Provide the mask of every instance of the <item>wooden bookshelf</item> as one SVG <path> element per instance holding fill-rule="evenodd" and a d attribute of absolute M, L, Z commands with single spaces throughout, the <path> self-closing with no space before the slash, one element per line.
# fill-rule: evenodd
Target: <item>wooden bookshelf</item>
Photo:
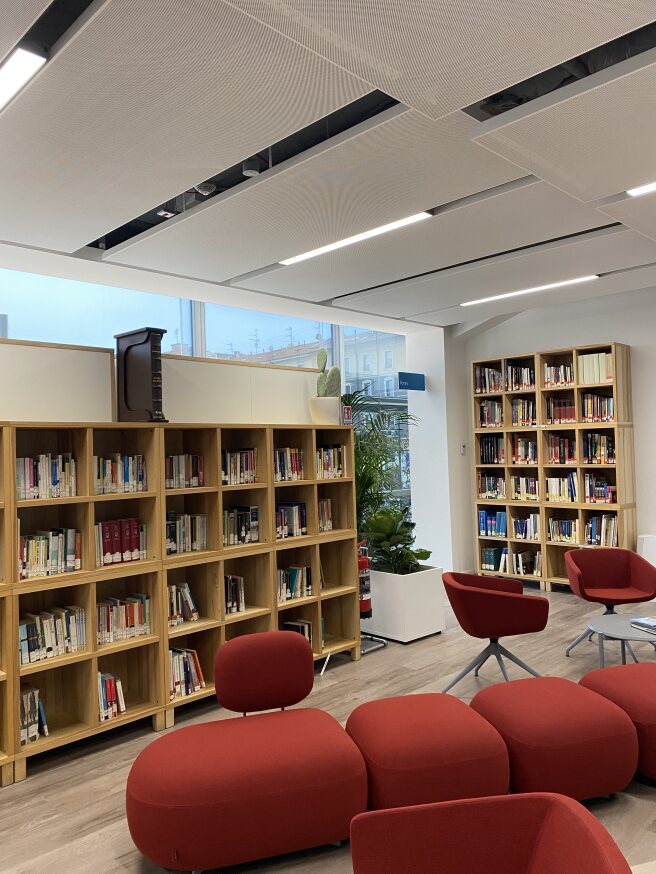
<path fill-rule="evenodd" d="M 0 784 L 25 779 L 27 760 L 34 755 L 149 716 L 156 731 L 172 725 L 176 708 L 214 695 L 213 656 L 224 642 L 240 635 L 279 628 L 288 618 L 311 620 L 315 660 L 341 651 L 360 658 L 359 612 L 352 430 L 344 427 L 107 423 L 9 423 L 0 425 Z M 21 666 L 18 651 L 18 617 L 71 604 L 85 608 L 86 649 Z M 80 569 L 19 580 L 18 565 L 19 521 L 21 534 L 29 534 L 53 527 L 72 527 L 81 533 Z M 77 486 L 75 497 L 17 501 L 16 458 L 50 453 L 72 452 L 76 462 Z M 96 605 L 108 598 L 124 598 L 135 592 L 148 594 L 151 604 L 151 633 L 111 643 L 97 644 Z M 122 518 L 137 518 L 148 527 L 146 559 L 96 567 L 94 525 Z M 95 494 L 93 458 L 117 453 L 145 457 L 147 482 L 144 491 Z M 204 549 L 166 555 L 166 513 L 205 514 L 208 538 Z M 169 700 L 169 648 L 195 649 L 207 684 L 197 693 Z M 20 683 L 37 687 L 44 702 L 50 735 L 20 746 Z M 258 507 L 259 542 L 223 545 L 223 511 L 237 506 Z M 203 455 L 203 486 L 166 489 L 165 457 L 184 454 Z M 258 449 L 255 483 L 222 485 L 221 450 L 235 451 L 246 448 Z M 112 673 L 121 678 L 127 711 L 116 718 L 101 722 L 98 714 L 97 671 Z M 312 594 L 279 605 L 277 595 L 277 569 L 301 563 L 312 568 Z M 307 534 L 276 540 L 275 509 L 277 500 L 306 502 Z M 185 581 L 190 585 L 200 619 L 168 626 L 168 585 Z M 274 449 L 291 446 L 304 449 L 303 480 L 274 482 Z M 315 463 L 316 448 L 339 443 L 347 448 L 342 478 L 319 479 Z M 245 610 L 231 613 L 226 610 L 224 574 L 238 575 L 244 578 Z M 333 531 L 318 531 L 318 499 L 331 498 Z"/>
<path fill-rule="evenodd" d="M 547 591 L 568 586 L 564 560 L 566 550 L 587 544 L 586 527 L 593 517 L 607 516 L 617 527 L 616 546 L 634 549 L 636 545 L 635 483 L 629 346 L 612 343 L 577 347 L 471 362 L 471 385 L 473 425 L 474 502 L 477 568 L 480 573 L 514 577 L 537 583 Z M 600 435 L 614 440 L 615 463 L 584 462 L 583 449 L 588 435 Z M 566 478 L 571 475 L 577 484 L 577 500 L 548 500 L 547 478 Z M 506 512 L 507 526 L 506 537 L 484 535 L 479 526 L 479 511 Z M 588 421 L 583 407 L 589 395 L 613 402 L 613 421 Z M 586 475 L 599 478 L 616 491 L 615 503 L 586 501 Z M 598 382 L 583 376 L 582 356 L 603 353 L 608 356 L 610 378 L 600 372 Z M 541 555 L 541 572 L 523 575 L 513 570 L 513 555 L 527 552 Z M 534 513 L 539 521 L 539 534 L 534 540 L 516 536 L 514 521 L 527 518 Z M 550 535 L 550 519 L 554 525 L 563 521 L 576 524 L 577 542 L 553 540 Z M 491 548 L 508 549 L 508 565 L 504 572 L 487 568 Z M 508 366 L 520 367 L 535 374 L 534 384 L 508 381 Z M 560 368 L 567 384 L 547 384 L 544 368 Z M 562 464 L 565 454 L 556 454 L 556 445 L 562 440 L 574 445 L 574 456 Z M 481 368 L 492 370 L 492 382 L 481 382 Z M 494 417 L 494 425 L 482 427 L 481 403 L 487 418 Z M 512 478 L 527 478 L 538 483 L 537 499 L 532 498 L 533 484 Z M 490 478 L 487 489 L 479 490 L 479 476 Z M 503 458 L 494 455 L 494 448 L 503 450 Z M 551 422 L 561 414 L 566 421 Z"/>

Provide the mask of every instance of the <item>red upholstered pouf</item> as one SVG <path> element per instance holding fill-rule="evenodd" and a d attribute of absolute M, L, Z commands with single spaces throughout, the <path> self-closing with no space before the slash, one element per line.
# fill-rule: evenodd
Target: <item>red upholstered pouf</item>
<path fill-rule="evenodd" d="M 237 864 L 348 838 L 351 819 L 366 808 L 366 771 L 360 752 L 339 724 L 327 713 L 313 709 L 299 709 L 217 721 L 176 730 L 150 744 L 137 758 L 128 776 L 126 806 L 129 829 L 136 846 L 148 858 L 163 867 L 178 870 L 204 870 Z"/>
<path fill-rule="evenodd" d="M 510 759 L 511 789 L 516 792 L 557 792 L 580 800 L 614 793 L 625 788 L 635 774 L 638 752 L 636 732 L 631 721 L 620 708 L 593 692 L 569 680 L 547 677 L 512 681 L 487 688 L 477 693 L 470 706 L 497 728 L 507 745 Z"/>
<path fill-rule="evenodd" d="M 649 778 L 656 779 L 656 663 L 638 663 L 611 667 L 592 671 L 579 680 L 581 685 L 592 690 L 617 705 L 627 714 L 634 724 L 637 731 L 639 750 L 638 771 Z"/>
<path fill-rule="evenodd" d="M 390 698 L 366 703 L 358 707 L 349 717 L 346 729 L 362 752 L 368 771 L 370 809 L 381 809 L 462 798 L 486 796 L 507 793 L 509 780 L 507 751 L 499 734 L 464 703 L 449 695 L 425 694 Z"/>

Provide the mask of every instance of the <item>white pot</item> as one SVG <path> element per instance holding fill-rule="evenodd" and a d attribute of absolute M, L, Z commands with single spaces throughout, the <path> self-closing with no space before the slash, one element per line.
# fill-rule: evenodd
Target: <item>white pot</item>
<path fill-rule="evenodd" d="M 318 425 L 339 425 L 341 414 L 341 397 L 314 397 L 309 399 L 309 410 L 312 423 Z"/>
<path fill-rule="evenodd" d="M 401 575 L 371 570 L 372 618 L 361 621 L 361 631 L 400 642 L 407 643 L 445 630 L 444 590 L 442 582 L 442 568 L 423 566 L 421 570 L 411 574 Z"/>

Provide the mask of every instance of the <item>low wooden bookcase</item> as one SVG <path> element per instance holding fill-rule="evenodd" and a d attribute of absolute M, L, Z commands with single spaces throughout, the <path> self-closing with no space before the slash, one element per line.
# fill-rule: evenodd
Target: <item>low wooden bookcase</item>
<path fill-rule="evenodd" d="M 0 774 L 2 785 L 26 778 L 26 762 L 31 756 L 149 716 L 156 731 L 173 725 L 175 708 L 214 694 L 213 661 L 217 649 L 226 641 L 243 634 L 280 628 L 287 619 L 310 621 L 315 660 L 343 651 L 360 658 L 360 634 L 352 429 L 340 426 L 254 425 L 97 423 L 5 423 L 0 426 Z M 71 605 L 85 607 L 87 649 L 21 666 L 18 633 L 19 616 Z M 81 532 L 80 568 L 68 572 L 19 580 L 18 529 L 23 535 L 61 526 Z M 17 500 L 16 458 L 71 452 L 78 467 L 75 497 Z M 151 633 L 109 644 L 97 644 L 96 604 L 108 598 L 124 598 L 135 592 L 148 594 L 151 606 Z M 96 567 L 94 525 L 120 518 L 137 518 L 148 527 L 145 559 Z M 146 465 L 147 490 L 94 495 L 93 457 L 115 454 L 144 456 Z M 166 555 L 166 512 L 205 515 L 207 522 L 206 549 Z M 205 677 L 206 686 L 188 696 L 169 700 L 169 647 L 195 649 Z M 20 688 L 22 683 L 38 688 L 45 707 L 49 735 L 20 746 Z M 223 546 L 223 511 L 242 506 L 258 507 L 259 541 Z M 184 454 L 203 456 L 203 486 L 173 489 L 165 487 L 165 457 Z M 258 450 L 255 482 L 224 486 L 221 474 L 222 449 L 232 452 L 249 447 Z M 98 671 L 120 677 L 127 710 L 110 721 L 100 721 L 98 709 Z M 277 570 L 298 565 L 311 567 L 312 592 L 278 604 Z M 199 613 L 198 620 L 168 626 L 168 584 L 188 583 Z M 304 502 L 307 533 L 281 540 L 276 538 L 276 502 Z M 275 482 L 274 449 L 301 448 L 305 459 L 303 480 Z M 315 450 L 337 444 L 346 449 L 340 478 L 323 479 L 316 473 Z M 226 573 L 244 578 L 244 603 L 241 612 L 226 611 L 224 580 Z M 332 530 L 319 532 L 318 500 L 331 498 Z"/>
<path fill-rule="evenodd" d="M 548 591 L 568 586 L 564 557 L 568 549 L 589 544 L 587 532 L 594 520 L 597 531 L 603 519 L 605 533 L 615 528 L 614 546 L 636 548 L 636 510 L 630 364 L 630 348 L 618 342 L 474 361 L 471 365 L 473 422 L 474 506 L 477 566 L 479 573 L 525 579 Z M 586 496 L 586 481 L 591 488 L 592 477 L 613 493 L 614 502 L 592 501 Z M 507 531 L 484 530 L 480 513 L 494 517 L 498 511 L 506 513 Z M 513 569 L 514 555 L 532 557 L 533 568 L 524 575 Z M 562 498 L 575 483 L 576 500 L 554 499 L 553 484 L 564 480 Z M 605 446 L 593 460 L 583 452 L 592 443 Z M 526 539 L 522 527 L 537 521 L 537 536 Z M 604 356 L 606 370 L 594 369 L 594 356 Z M 499 552 L 507 551 L 507 565 L 499 572 Z M 609 445 L 615 449 L 611 464 L 607 454 Z"/>

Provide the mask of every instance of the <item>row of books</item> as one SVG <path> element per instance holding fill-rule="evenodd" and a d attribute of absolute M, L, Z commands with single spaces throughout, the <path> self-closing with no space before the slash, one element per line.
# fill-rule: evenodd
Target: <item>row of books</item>
<path fill-rule="evenodd" d="M 535 400 L 523 398 L 513 398 L 511 406 L 511 419 L 513 427 L 528 427 L 535 426 L 537 422 L 537 405 Z"/>
<path fill-rule="evenodd" d="M 505 538 L 507 535 L 507 515 L 505 511 L 500 511 L 496 512 L 487 510 L 479 510 L 478 516 L 479 524 L 479 535 L 482 537 L 501 537 Z"/>
<path fill-rule="evenodd" d="M 311 568 L 308 566 L 291 566 L 287 568 L 279 568 L 277 571 L 277 595 L 278 603 L 283 603 L 304 597 L 308 597 L 312 595 L 312 585 Z"/>
<path fill-rule="evenodd" d="M 503 390 L 503 376 L 501 370 L 487 366 L 475 365 L 474 370 L 474 389 L 476 394 L 495 392 L 499 392 Z"/>
<path fill-rule="evenodd" d="M 53 528 L 48 531 L 40 531 L 33 534 L 20 534 L 21 521 L 19 517 L 18 522 L 18 573 L 21 580 L 44 576 L 51 576 L 79 570 L 81 566 L 81 534 L 73 528 Z"/>
<path fill-rule="evenodd" d="M 539 485 L 537 477 L 513 475 L 511 478 L 511 499 L 519 501 L 535 501 L 539 500 Z"/>
<path fill-rule="evenodd" d="M 147 526 L 138 519 L 133 517 L 94 524 L 95 563 L 97 567 L 137 561 L 147 560 Z"/>
<path fill-rule="evenodd" d="M 611 352 L 599 352 L 597 353 L 588 353 L 579 355 L 578 360 L 578 378 L 580 384 L 591 384 L 608 382 L 612 382 L 613 378 L 613 357 Z"/>
<path fill-rule="evenodd" d="M 250 484 L 256 482 L 257 474 L 257 449 L 251 447 L 232 451 L 221 450 L 222 485 L 231 485 Z"/>
<path fill-rule="evenodd" d="M 480 562 L 481 570 L 488 571 L 505 572 L 502 568 L 502 556 L 505 555 L 507 557 L 508 552 L 507 547 L 482 547 L 480 554 Z"/>
<path fill-rule="evenodd" d="M 150 634 L 152 627 L 151 599 L 146 593 L 134 593 L 122 599 L 114 597 L 110 597 L 96 604 L 97 617 L 97 645 L 113 643 Z"/>
<path fill-rule="evenodd" d="M 317 479 L 331 479 L 338 478 L 345 476 L 346 458 L 346 446 L 338 444 L 334 444 L 317 448 L 316 453 L 316 475 Z"/>
<path fill-rule="evenodd" d="M 510 361 L 506 361 L 506 389 L 509 391 L 530 390 L 535 388 L 535 371 L 534 366 Z"/>
<path fill-rule="evenodd" d="M 618 545 L 618 522 L 617 515 L 613 513 L 599 516 L 592 516 L 586 521 L 585 530 L 586 543 L 592 545 L 614 547 Z"/>
<path fill-rule="evenodd" d="M 515 518 L 512 520 L 513 526 L 513 536 L 518 539 L 529 540 L 540 540 L 540 518 L 538 513 L 531 513 L 525 518 Z"/>
<path fill-rule="evenodd" d="M 26 665 L 86 649 L 85 609 L 77 606 L 69 606 L 36 613 L 27 613 L 19 619 L 19 659 L 21 665 Z"/>
<path fill-rule="evenodd" d="M 505 463 L 505 449 L 503 436 L 491 435 L 481 435 L 479 442 L 479 460 L 481 464 L 501 464 Z"/>
<path fill-rule="evenodd" d="M 259 512 L 257 506 L 241 506 L 223 510 L 223 547 L 250 543 L 259 542 Z"/>
<path fill-rule="evenodd" d="M 477 479 L 478 497 L 482 499 L 498 499 L 506 497 L 506 487 L 505 478 L 486 474 L 479 472 Z"/>
<path fill-rule="evenodd" d="M 576 448 L 575 437 L 561 434 L 548 433 L 548 456 L 550 464 L 576 464 Z"/>
<path fill-rule="evenodd" d="M 616 464 L 615 445 L 615 437 L 611 435 L 589 432 L 584 432 L 582 439 L 583 464 Z"/>
<path fill-rule="evenodd" d="M 186 697 L 201 690 L 206 685 L 203 673 L 196 650 L 183 648 L 169 649 L 169 694 L 170 700 Z"/>
<path fill-rule="evenodd" d="M 581 397 L 581 414 L 583 422 L 611 422 L 615 421 L 614 405 L 614 400 L 613 396 L 600 395 L 591 393 L 583 393 Z"/>
<path fill-rule="evenodd" d="M 483 428 L 499 428 L 503 427 L 503 407 L 502 402 L 490 399 L 478 401 L 479 417 L 479 423 L 478 427 Z"/>
<path fill-rule="evenodd" d="M 245 591 L 245 585 L 243 576 L 225 574 L 224 578 L 225 602 L 227 614 L 243 612 L 246 610 Z"/>
<path fill-rule="evenodd" d="M 22 457 L 16 459 L 16 500 L 50 499 L 72 497 L 77 494 L 76 475 L 76 461 L 71 453 L 52 454 L 48 453 L 32 457 Z"/>
<path fill-rule="evenodd" d="M 296 620 L 289 620 L 282 623 L 282 630 L 293 631 L 303 635 L 312 647 L 313 641 L 313 623 L 309 620 L 298 619 Z M 322 643 L 323 641 L 323 624 L 324 620 L 322 618 Z"/>
<path fill-rule="evenodd" d="M 544 387 L 558 387 L 574 385 L 574 372 L 573 363 L 568 363 L 556 365 L 544 363 Z"/>
<path fill-rule="evenodd" d="M 528 550 L 522 551 L 514 551 L 512 554 L 512 573 L 522 576 L 533 576 L 540 577 L 542 574 L 542 555 L 540 549 L 535 552 Z M 504 558 L 507 564 L 507 551 Z"/>
<path fill-rule="evenodd" d="M 204 459 L 202 455 L 192 454 L 169 455 L 165 459 L 165 489 L 182 489 L 200 487 L 204 487 Z"/>
<path fill-rule="evenodd" d="M 199 617 L 199 613 L 190 588 L 188 582 L 182 582 L 178 584 L 172 583 L 167 584 L 168 614 L 168 626 L 176 626 L 188 622 L 198 621 Z"/>
<path fill-rule="evenodd" d="M 110 672 L 102 672 L 98 671 L 98 697 L 99 719 L 102 723 L 118 717 L 126 711 L 126 707 L 121 680 L 117 676 Z"/>
<path fill-rule="evenodd" d="M 274 481 L 279 482 L 302 480 L 305 479 L 303 451 L 301 448 L 291 447 L 274 449 Z"/>
<path fill-rule="evenodd" d="M 573 397 L 558 398 L 548 397 L 545 401 L 545 408 L 546 424 L 570 424 L 576 422 L 575 402 Z"/>
<path fill-rule="evenodd" d="M 306 504 L 303 502 L 278 502 L 275 509 L 276 539 L 285 539 L 291 537 L 301 536 L 307 534 L 307 523 Z"/>
<path fill-rule="evenodd" d="M 330 498 L 323 498 L 318 500 L 318 528 L 319 532 L 324 532 L 333 530 L 332 505 Z"/>
<path fill-rule="evenodd" d="M 166 540 L 165 545 L 166 555 L 177 554 L 205 550 L 207 546 L 207 518 L 205 514 L 179 514 L 174 511 L 169 511 L 166 515 Z"/>
<path fill-rule="evenodd" d="M 142 455 L 124 455 L 117 453 L 107 457 L 93 456 L 93 470 L 94 494 L 103 494 L 126 493 L 147 491 L 146 458 Z"/>
<path fill-rule="evenodd" d="M 587 472 L 584 477 L 584 503 L 603 503 L 614 504 L 617 500 L 617 493 L 616 486 L 610 483 L 604 478 Z"/>
<path fill-rule="evenodd" d="M 49 733 L 46 718 L 44 705 L 37 688 L 27 685 L 21 685 L 20 692 L 20 745 L 25 746 L 37 741 L 40 736 L 47 737 Z"/>
<path fill-rule="evenodd" d="M 546 477 L 546 500 L 552 502 L 578 502 L 578 478 L 576 473 L 571 473 L 564 477 Z"/>
<path fill-rule="evenodd" d="M 538 460 L 538 452 L 537 441 L 517 435 L 513 435 L 512 440 L 512 460 L 513 464 L 536 464 Z"/>
<path fill-rule="evenodd" d="M 550 542 L 563 542 L 577 544 L 579 543 L 579 528 L 577 519 L 563 519 L 552 517 L 548 518 L 549 536 Z"/>

